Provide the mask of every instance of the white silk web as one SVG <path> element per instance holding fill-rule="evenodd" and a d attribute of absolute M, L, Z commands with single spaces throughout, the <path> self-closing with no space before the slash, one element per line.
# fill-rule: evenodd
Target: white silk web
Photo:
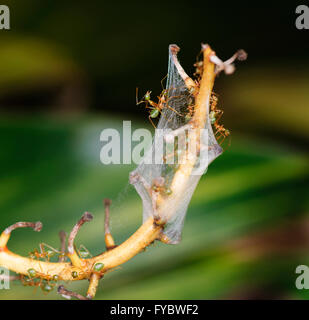
<path fill-rule="evenodd" d="M 149 217 L 159 218 L 166 223 L 164 228 L 165 242 L 172 244 L 177 244 L 181 239 L 181 235 L 185 217 L 190 200 L 202 174 L 204 173 L 210 163 L 222 153 L 222 149 L 216 141 L 209 118 L 209 100 L 205 107 L 207 110 L 207 119 L 205 127 L 207 134 L 202 136 L 200 146 L 207 149 L 207 160 L 199 174 L 191 174 L 184 184 L 177 193 L 173 192 L 173 180 L 179 166 L 179 161 L 187 146 L 185 142 L 187 138 L 186 131 L 188 126 L 188 122 L 192 116 L 192 107 L 194 104 L 194 97 L 187 88 L 185 83 L 179 72 L 180 65 L 173 50 L 176 45 L 169 45 L 169 52 L 168 75 L 165 92 L 166 98 L 159 122 L 156 130 L 152 145 L 136 169 L 130 173 L 130 182 L 135 188 L 142 200 L 143 206 L 143 219 L 144 223 Z M 160 209 L 157 206 L 157 201 L 160 196 L 164 198 L 163 204 Z M 171 143 L 165 138 L 177 136 Z M 202 165 L 197 160 L 195 167 Z"/>

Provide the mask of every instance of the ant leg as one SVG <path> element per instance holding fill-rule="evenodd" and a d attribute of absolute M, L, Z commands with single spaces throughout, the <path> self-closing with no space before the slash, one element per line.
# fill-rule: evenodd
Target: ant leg
<path fill-rule="evenodd" d="M 138 87 L 136 87 L 136 106 L 138 103 Z"/>
<path fill-rule="evenodd" d="M 54 252 L 58 254 L 61 252 L 51 246 L 45 243 L 42 243 L 43 246 L 50 249 Z"/>
<path fill-rule="evenodd" d="M 225 111 L 219 110 L 218 111 L 219 115 L 217 119 L 216 118 L 216 123 L 218 123 L 218 122 L 221 118 L 224 112 Z"/>
<path fill-rule="evenodd" d="M 142 100 L 139 101 L 138 98 L 138 86 L 136 89 L 136 105 L 138 105 L 142 103 L 146 103 L 147 105 L 147 101 L 143 100 L 144 99 L 146 94 L 143 96 Z"/>
<path fill-rule="evenodd" d="M 219 133 L 219 137 L 217 139 L 216 137 L 218 144 L 220 144 L 221 145 L 224 141 L 226 136 L 222 133 L 222 131 L 217 132 Z"/>
<path fill-rule="evenodd" d="M 89 251 L 85 246 L 81 244 L 78 250 L 79 257 L 80 256 L 83 260 L 83 258 L 87 258 L 88 256 L 92 257 L 91 253 Z"/>
<path fill-rule="evenodd" d="M 147 101 L 142 100 L 136 103 L 136 105 L 138 105 L 142 103 L 147 103 Z"/>
<path fill-rule="evenodd" d="M 173 108 L 169 106 L 168 105 L 167 103 L 165 107 L 171 110 L 181 117 L 183 117 L 183 115 L 178 112 L 178 111 Z"/>
<path fill-rule="evenodd" d="M 228 141 L 229 139 L 228 146 L 229 148 L 231 145 L 231 139 L 232 139 L 230 135 L 229 134 Z"/>
<path fill-rule="evenodd" d="M 38 259 L 42 258 L 41 257 L 41 255 L 37 249 L 35 248 L 33 252 L 35 257 Z"/>
<path fill-rule="evenodd" d="M 161 81 L 161 86 L 164 91 L 164 88 L 163 81 L 167 78 L 168 74 L 167 73 Z"/>
<path fill-rule="evenodd" d="M 139 101 L 138 98 L 138 87 L 136 87 L 136 105 L 141 104 L 139 103 L 145 102 L 143 100 Z"/>
<path fill-rule="evenodd" d="M 165 118 L 168 122 L 171 122 L 171 119 L 167 118 L 160 109 L 159 113 L 160 111 L 161 116 Z"/>
<path fill-rule="evenodd" d="M 40 256 L 41 258 L 45 258 L 47 259 L 45 260 L 49 261 L 48 257 L 46 258 L 46 257 L 47 255 L 44 249 L 44 243 L 40 243 L 39 245 L 40 251 Z"/>
<path fill-rule="evenodd" d="M 222 144 L 223 144 L 224 141 L 226 137 L 223 133 L 221 136 L 220 146 Z"/>
<path fill-rule="evenodd" d="M 156 128 L 156 127 L 153 121 L 152 120 L 150 115 L 149 114 L 148 118 L 154 128 L 155 130 Z"/>
<path fill-rule="evenodd" d="M 49 258 L 53 256 L 54 254 L 58 254 L 62 253 L 60 252 L 51 246 L 45 243 L 41 243 L 43 250 L 43 254 L 47 256 L 47 260 L 49 261 Z M 44 247 L 50 249 L 50 250 L 46 252 L 44 249 Z"/>
<path fill-rule="evenodd" d="M 217 141 L 222 135 L 220 128 L 217 128 L 216 133 L 215 131 L 214 135 Z"/>

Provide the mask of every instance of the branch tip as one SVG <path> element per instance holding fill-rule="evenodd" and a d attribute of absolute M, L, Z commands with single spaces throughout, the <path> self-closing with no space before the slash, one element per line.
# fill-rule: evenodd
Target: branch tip
<path fill-rule="evenodd" d="M 93 219 L 93 215 L 91 213 L 87 212 L 85 212 L 83 216 L 82 215 L 82 220 L 83 218 L 84 222 L 88 222 L 92 220 Z"/>
<path fill-rule="evenodd" d="M 5 234 L 9 234 L 13 231 L 18 228 L 24 228 L 29 227 L 33 229 L 34 231 L 39 232 L 41 231 L 43 226 L 41 222 L 39 221 L 37 222 L 18 222 L 6 228 L 4 231 Z"/>
<path fill-rule="evenodd" d="M 60 285 L 57 290 L 58 294 L 62 295 L 63 297 L 67 299 L 71 299 L 71 297 L 74 297 L 80 300 L 89 300 L 89 299 L 79 294 L 74 292 L 67 289 L 62 285 Z"/>
<path fill-rule="evenodd" d="M 43 225 L 39 220 L 37 223 L 36 221 L 34 228 L 33 227 L 34 231 L 39 232 L 42 230 L 43 226 Z"/>
<path fill-rule="evenodd" d="M 239 49 L 236 54 L 237 54 L 237 59 L 240 61 L 244 61 L 246 60 L 248 56 L 247 52 L 242 49 Z"/>
<path fill-rule="evenodd" d="M 225 73 L 227 74 L 231 74 L 235 71 L 235 67 L 233 63 L 236 60 L 243 61 L 247 59 L 247 53 L 242 49 L 240 49 L 230 58 L 224 62 L 215 55 L 213 55 L 210 57 L 210 61 L 216 65 L 216 74 L 217 74 L 224 70 Z"/>
<path fill-rule="evenodd" d="M 202 51 L 206 50 L 209 46 L 208 44 L 201 43 L 201 49 Z"/>
<path fill-rule="evenodd" d="M 178 46 L 175 44 L 171 44 L 169 47 L 171 52 L 173 55 L 177 55 L 177 54 L 180 50 L 179 46 Z"/>

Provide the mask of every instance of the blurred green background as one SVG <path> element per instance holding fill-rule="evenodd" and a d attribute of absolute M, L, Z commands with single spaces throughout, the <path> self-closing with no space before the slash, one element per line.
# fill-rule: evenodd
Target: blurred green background
<path fill-rule="evenodd" d="M 255 5 L 238 2 L 232 6 L 224 3 L 202 2 L 124 2 L 110 3 L 94 0 L 90 2 L 26 0 L 22 1 L 2 1 L 11 8 L 11 31 L 0 30 L 0 144 L 0 218 L 1 229 L 17 221 L 42 221 L 45 228 L 39 233 L 23 230 L 17 230 L 8 245 L 11 250 L 26 255 L 43 241 L 55 247 L 59 246 L 58 233 L 61 228 L 68 232 L 84 211 L 91 211 L 96 218 L 79 232 L 77 243 L 85 245 L 93 255 L 100 253 L 104 247 L 102 198 L 109 197 L 113 200 L 111 226 L 117 244 L 121 243 L 140 226 L 142 218 L 141 201 L 128 182 L 128 174 L 135 166 L 106 166 L 100 163 L 99 155 L 102 144 L 99 139 L 101 131 L 106 128 L 122 129 L 122 120 L 133 120 L 133 128 L 150 127 L 145 109 L 135 106 L 135 87 L 160 93 L 160 81 L 167 73 L 167 49 L 169 43 L 176 43 L 182 48 L 180 59 L 186 70 L 191 73 L 201 42 L 209 42 L 221 58 L 226 59 L 240 47 L 249 52 L 248 61 L 237 65 L 236 73 L 231 76 L 219 75 L 215 89 L 219 96 L 220 107 L 224 109 L 223 123 L 232 133 L 231 145 L 211 166 L 199 184 L 189 207 L 181 243 L 175 246 L 156 243 L 117 270 L 106 275 L 97 294 L 97 299 L 304 299 L 309 297 L 308 290 L 297 290 L 295 268 L 301 264 L 309 264 L 308 163 L 309 69 L 307 31 L 295 29 L 295 6 L 292 2 L 287 5 L 272 6 L 264 0 Z M 0 299 L 60 299 L 54 291 L 47 295 L 13 282 L 10 290 L 0 290 Z M 69 284 L 69 288 L 85 293 L 87 281 Z"/>

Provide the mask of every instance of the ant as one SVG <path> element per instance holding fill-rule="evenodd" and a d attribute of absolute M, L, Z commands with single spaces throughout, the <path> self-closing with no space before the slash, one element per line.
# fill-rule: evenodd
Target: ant
<path fill-rule="evenodd" d="M 92 257 L 91 253 L 89 251 L 84 245 L 80 245 L 79 250 L 78 248 L 78 253 L 81 258 L 83 259 L 89 257 L 89 256 Z"/>
<path fill-rule="evenodd" d="M 157 177 L 159 178 L 155 178 L 153 181 L 152 187 L 151 187 L 153 191 L 159 193 L 167 195 L 167 196 L 172 194 L 172 190 L 166 186 L 165 179 L 162 177 Z"/>
<path fill-rule="evenodd" d="M 146 108 L 150 110 L 149 117 L 148 115 L 149 120 L 155 129 L 156 127 L 151 119 L 153 119 L 158 117 L 161 112 L 162 115 L 162 111 L 165 107 L 171 110 L 177 114 L 177 115 L 182 116 L 178 111 L 168 105 L 168 100 L 171 99 L 167 97 L 167 93 L 168 91 L 167 89 L 163 89 L 161 93 L 158 97 L 158 103 L 155 102 L 151 100 L 151 91 L 147 91 L 142 100 L 138 101 L 138 88 L 136 88 L 136 105 L 138 105 L 145 102 Z"/>
<path fill-rule="evenodd" d="M 185 116 L 185 119 L 186 123 L 190 121 L 194 114 L 195 109 L 194 108 L 194 100 L 191 96 L 188 103 L 187 112 Z"/>
<path fill-rule="evenodd" d="M 220 144 L 222 144 L 226 137 L 228 137 L 230 135 L 230 131 L 227 129 L 223 127 L 225 126 L 221 125 L 215 124 L 216 132 L 216 136 L 219 132 L 220 135 L 219 138 L 222 137 L 222 141 L 221 139 Z"/>
<path fill-rule="evenodd" d="M 223 138 L 220 142 L 221 145 L 227 136 L 228 137 L 230 135 L 230 131 L 224 127 L 225 126 L 219 124 L 219 121 L 223 114 L 223 111 L 217 108 L 218 100 L 218 98 L 216 94 L 214 92 L 211 97 L 211 111 L 209 115 L 211 123 L 215 128 L 216 130 L 215 135 L 219 134 L 219 138 L 221 137 Z"/>
<path fill-rule="evenodd" d="M 193 65 L 196 69 L 195 70 L 194 77 L 196 77 L 198 81 L 199 82 L 202 76 L 203 70 L 203 61 L 198 61 L 197 59 L 197 62 Z"/>
<path fill-rule="evenodd" d="M 210 99 L 211 105 L 211 111 L 209 115 L 211 123 L 212 124 L 218 124 L 218 122 L 223 114 L 223 111 L 217 108 L 218 100 L 218 98 L 216 94 L 214 93 L 213 92 Z"/>
<path fill-rule="evenodd" d="M 203 60 L 201 60 L 202 51 L 200 51 L 196 57 L 196 62 L 193 66 L 195 67 L 195 73 L 193 74 L 197 81 L 197 83 L 199 83 L 201 79 L 203 71 L 204 63 L 203 65 Z"/>
<path fill-rule="evenodd" d="M 29 275 L 28 277 L 23 275 L 21 277 L 21 281 L 24 287 L 25 286 L 30 286 L 35 288 L 35 292 L 39 286 L 45 294 L 50 293 L 48 292 L 52 291 L 55 286 L 55 283 L 52 283 L 48 280 L 44 280 L 41 278 L 39 273 L 34 274 L 36 275 Z M 53 277 L 52 281 L 56 281 L 58 280 L 54 279 L 56 277 Z"/>
<path fill-rule="evenodd" d="M 40 249 L 40 253 L 37 249 L 34 249 L 34 251 L 29 253 L 30 258 L 35 259 L 46 259 L 48 262 L 49 260 L 49 259 L 53 257 L 57 254 L 61 254 L 61 252 L 55 249 L 47 244 L 43 243 L 42 243 L 40 244 L 39 245 Z M 44 247 L 49 249 L 46 252 L 44 249 Z"/>

